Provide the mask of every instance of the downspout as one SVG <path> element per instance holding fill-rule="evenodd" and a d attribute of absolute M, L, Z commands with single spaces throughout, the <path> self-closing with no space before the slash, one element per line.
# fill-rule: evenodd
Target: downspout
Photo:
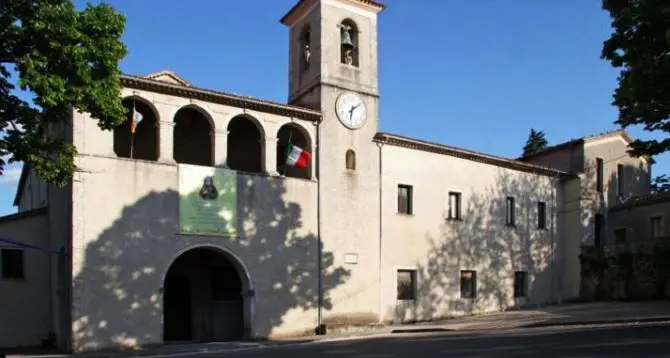
<path fill-rule="evenodd" d="M 72 354 L 74 350 L 74 334 L 73 327 L 74 317 L 72 296 L 74 283 L 73 270 L 74 233 L 74 211 L 73 207 L 74 197 L 74 186 L 75 180 L 71 178 L 67 187 L 67 201 L 65 199 L 67 215 L 67 225 L 65 241 L 61 249 L 61 253 L 59 256 L 64 264 L 64 269 L 63 276 L 64 280 L 63 291 L 63 299 L 65 318 L 68 320 L 63 319 L 62 325 L 63 329 L 62 333 L 66 334 L 65 341 L 65 351 Z M 69 136 L 69 140 L 74 144 L 74 111 L 73 111 L 68 130 L 70 131 Z"/>
<path fill-rule="evenodd" d="M 378 319 L 379 323 L 383 323 L 383 215 L 382 211 L 383 207 L 383 199 L 382 162 L 382 150 L 384 143 L 380 142 L 376 142 L 379 149 L 378 166 L 379 166 L 378 177 L 379 212 L 378 214 L 379 218 L 378 259 L 378 273 L 379 315 Z"/>
<path fill-rule="evenodd" d="M 557 207 L 558 205 L 556 191 L 557 193 L 558 176 L 552 176 L 553 182 L 552 198 L 551 227 L 550 231 L 551 245 L 551 263 L 552 267 L 551 280 L 551 297 L 552 303 L 560 303 L 556 296 L 556 274 L 557 270 L 556 263 L 556 228 L 558 224 Z"/>
<path fill-rule="evenodd" d="M 317 248 L 318 252 L 317 259 L 318 283 L 317 281 L 318 289 L 317 325 L 315 331 L 316 335 L 326 335 L 326 328 L 322 321 L 323 299 L 323 293 L 322 250 L 321 227 L 321 209 L 320 168 L 320 162 L 321 149 L 320 142 L 321 122 L 316 123 L 317 128 L 316 133 L 316 146 L 317 154 L 316 159 L 317 193 Z"/>

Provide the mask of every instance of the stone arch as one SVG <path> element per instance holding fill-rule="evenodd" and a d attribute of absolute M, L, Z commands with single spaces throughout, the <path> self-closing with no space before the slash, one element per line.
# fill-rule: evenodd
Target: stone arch
<path fill-rule="evenodd" d="M 265 131 L 261 123 L 254 117 L 247 115 L 237 115 L 230 120 L 227 127 L 228 132 L 226 165 L 230 168 L 234 170 L 256 173 L 263 173 L 263 168 Z"/>
<path fill-rule="evenodd" d="M 184 249 L 174 256 L 163 273 L 163 341 L 227 341 L 249 339 L 253 337 L 252 331 L 253 297 L 254 286 L 249 271 L 240 258 L 225 247 L 209 244 L 198 244 Z"/>
<path fill-rule="evenodd" d="M 214 138 L 215 124 L 210 114 L 204 109 L 195 105 L 188 105 L 179 109 L 174 115 L 173 144 L 173 159 L 178 163 L 206 166 L 214 166 Z"/>
<path fill-rule="evenodd" d="M 350 149 L 346 151 L 345 158 L 345 163 L 346 169 L 351 170 L 356 170 L 356 156 L 355 152 L 351 149 Z"/>
<path fill-rule="evenodd" d="M 305 25 L 302 29 L 300 33 L 300 63 L 300 67 L 303 71 L 309 69 L 313 50 L 311 44 L 311 37 L 312 33 L 310 25 Z"/>
<path fill-rule="evenodd" d="M 131 95 L 123 99 L 122 103 L 127 110 L 126 121 L 113 129 L 113 148 L 115 153 L 118 157 L 153 161 L 157 161 L 159 157 L 159 145 L 160 141 L 159 128 L 159 122 L 160 120 L 158 112 L 151 102 L 137 95 Z M 132 134 L 132 126 L 133 109 L 142 116 L 141 121 L 136 125 L 134 134 Z"/>
<path fill-rule="evenodd" d="M 294 122 L 289 122 L 281 126 L 277 133 L 277 155 L 276 170 L 281 174 L 290 177 L 309 179 L 311 179 L 312 167 L 314 161 L 313 157 L 308 164 L 307 168 L 300 168 L 288 166 L 286 164 L 287 153 L 289 142 L 295 146 L 312 153 L 312 141 L 308 131 L 300 125 Z"/>
<path fill-rule="evenodd" d="M 353 20 L 346 18 L 340 22 L 340 57 L 341 63 L 357 67 L 359 66 L 359 32 L 357 24 Z"/>

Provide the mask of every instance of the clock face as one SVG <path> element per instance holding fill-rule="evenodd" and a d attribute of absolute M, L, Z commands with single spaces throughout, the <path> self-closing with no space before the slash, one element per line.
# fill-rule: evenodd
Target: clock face
<path fill-rule="evenodd" d="M 365 123 L 367 114 L 365 104 L 362 98 L 357 94 L 350 92 L 344 92 L 336 99 L 336 113 L 340 121 L 347 127 L 351 129 L 357 129 L 362 127 Z"/>

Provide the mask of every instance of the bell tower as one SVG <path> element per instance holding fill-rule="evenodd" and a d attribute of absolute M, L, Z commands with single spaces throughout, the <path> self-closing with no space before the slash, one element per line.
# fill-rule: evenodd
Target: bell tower
<path fill-rule="evenodd" d="M 372 139 L 378 131 L 378 105 L 379 99 L 377 53 L 377 18 L 385 6 L 373 0 L 300 0 L 280 21 L 290 28 L 289 55 L 289 104 L 320 110 L 324 116 L 318 127 L 318 146 L 316 155 L 319 185 L 319 209 L 320 234 L 324 255 L 332 254 L 331 266 L 345 268 L 350 271 L 350 277 L 335 287 L 323 287 L 326 296 L 331 296 L 332 309 L 324 313 L 324 323 L 328 324 L 328 318 L 341 319 L 352 312 L 369 317 L 379 317 L 380 279 L 374 273 L 382 274 L 380 267 L 380 190 L 381 186 L 380 149 Z"/>
<path fill-rule="evenodd" d="M 290 28 L 289 55 L 289 103 L 315 109 L 321 108 L 321 104 L 314 92 L 318 87 L 326 85 L 349 89 L 378 98 L 377 33 L 377 14 L 384 9 L 384 5 L 370 0 L 300 0 L 280 21 Z"/>

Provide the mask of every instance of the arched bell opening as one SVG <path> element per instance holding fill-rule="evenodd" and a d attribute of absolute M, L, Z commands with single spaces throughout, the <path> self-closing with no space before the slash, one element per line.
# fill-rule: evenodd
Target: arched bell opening
<path fill-rule="evenodd" d="M 301 52 L 300 55 L 301 65 L 301 69 L 304 71 L 308 70 L 310 66 L 312 54 L 311 35 L 311 28 L 307 25 L 301 30 L 300 41 L 300 48 Z"/>
<path fill-rule="evenodd" d="M 142 99 L 137 97 L 129 97 L 122 100 L 122 104 L 127 110 L 127 116 L 125 121 L 120 125 L 114 128 L 113 133 L 113 147 L 115 153 L 118 157 L 153 161 L 157 161 L 159 157 L 159 119 L 156 111 L 149 103 Z"/>
<path fill-rule="evenodd" d="M 173 141 L 173 158 L 178 163 L 206 166 L 213 166 L 214 162 L 214 142 L 213 138 L 214 130 L 214 126 L 211 119 L 200 110 L 192 107 L 186 107 L 181 109 L 176 113 L 174 118 Z"/>
<path fill-rule="evenodd" d="M 359 67 L 359 32 L 356 23 L 349 19 L 345 19 L 340 24 L 340 51 L 341 63 L 356 67 Z"/>
<path fill-rule="evenodd" d="M 312 144 L 308 133 L 302 128 L 296 124 L 288 123 L 280 127 L 277 136 L 277 163 L 276 168 L 279 174 L 290 177 L 310 179 L 312 170 L 313 160 L 311 151 Z M 301 160 L 294 156 L 299 152 L 305 152 L 306 158 L 303 167 Z"/>
<path fill-rule="evenodd" d="M 263 153 L 264 145 L 264 133 L 259 125 L 255 120 L 248 117 L 240 115 L 235 117 L 229 122 L 228 127 L 227 155 L 226 164 L 230 169 L 254 173 L 262 173 L 263 169 L 262 161 L 264 157 Z"/>

